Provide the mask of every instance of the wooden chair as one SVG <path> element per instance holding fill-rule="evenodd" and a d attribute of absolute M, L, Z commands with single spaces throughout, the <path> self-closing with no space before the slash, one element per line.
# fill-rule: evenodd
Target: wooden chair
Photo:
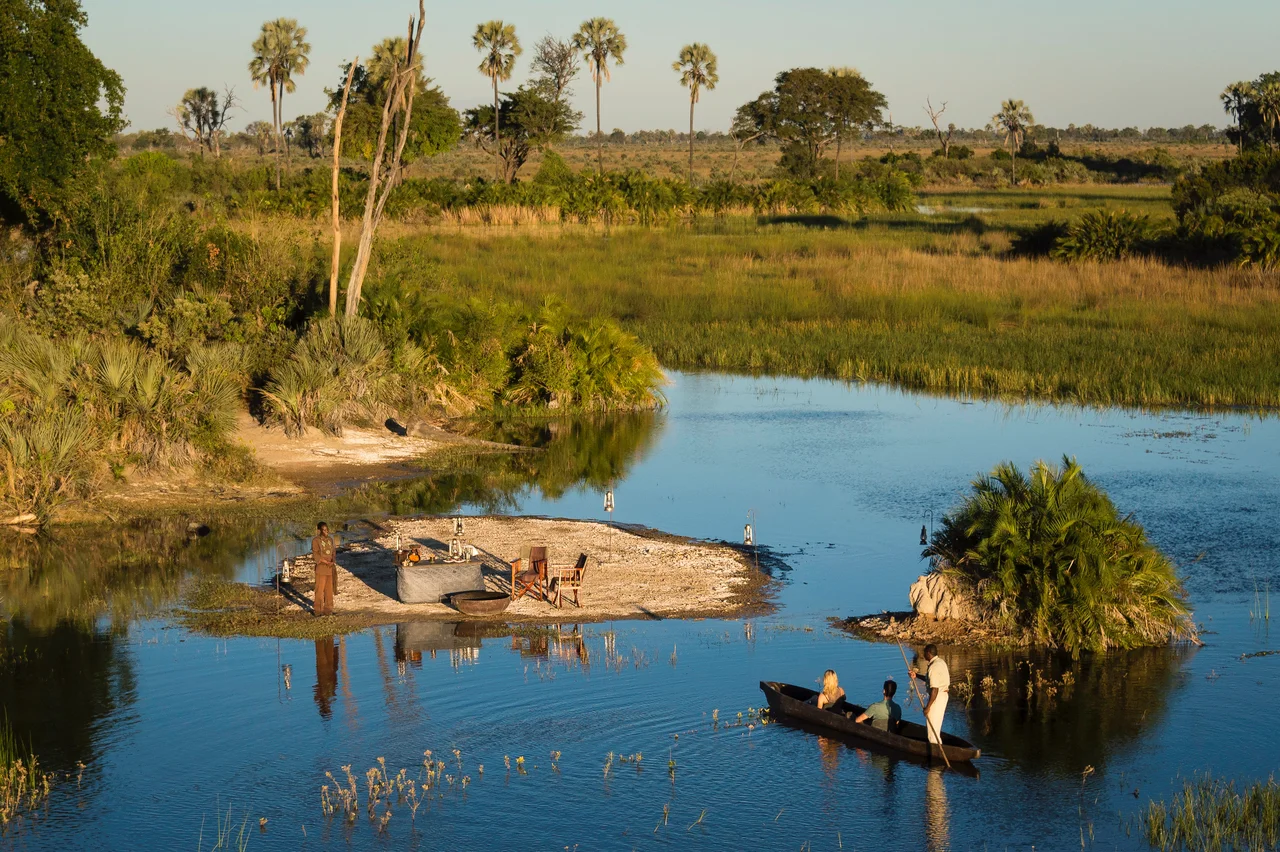
<path fill-rule="evenodd" d="M 548 570 L 547 547 L 530 547 L 528 559 L 522 556 L 511 563 L 511 597 L 513 601 L 532 593 L 543 601 L 548 599 Z"/>
<path fill-rule="evenodd" d="M 574 606 L 581 608 L 579 593 L 585 573 L 588 556 L 582 552 L 573 566 L 556 566 L 549 569 L 548 575 L 550 579 L 548 587 L 554 595 L 554 601 L 557 608 L 562 607 L 566 590 L 572 593 Z"/>

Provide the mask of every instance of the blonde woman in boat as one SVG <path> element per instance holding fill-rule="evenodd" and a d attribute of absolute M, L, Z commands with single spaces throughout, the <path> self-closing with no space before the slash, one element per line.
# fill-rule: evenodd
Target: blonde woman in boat
<path fill-rule="evenodd" d="M 822 690 L 814 696 L 808 699 L 808 703 L 816 705 L 819 709 L 829 709 L 846 696 L 845 692 L 839 685 L 837 676 L 834 670 L 829 669 L 824 672 L 822 680 Z"/>

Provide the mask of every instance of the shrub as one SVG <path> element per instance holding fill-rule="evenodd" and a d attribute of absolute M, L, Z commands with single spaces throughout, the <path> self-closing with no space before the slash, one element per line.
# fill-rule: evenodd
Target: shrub
<path fill-rule="evenodd" d="M 1125 211 L 1100 210 L 1088 212 L 1070 226 L 1066 235 L 1058 240 L 1051 253 L 1053 257 L 1064 260 L 1115 260 L 1127 257 L 1135 253 L 1149 234 L 1148 217 L 1130 214 Z"/>
<path fill-rule="evenodd" d="M 1068 223 L 1058 220 L 1050 220 L 1041 224 L 1019 229 L 1015 233 L 1009 250 L 1015 255 L 1029 257 L 1048 257 L 1061 240 L 1068 236 L 1069 228 Z"/>
<path fill-rule="evenodd" d="M 954 579 L 993 620 L 1006 629 L 1073 653 L 1161 644 L 1194 636 L 1184 592 L 1171 562 L 1148 542 L 1143 528 L 1127 516 L 1121 516 L 1104 492 L 1087 479 L 1075 460 L 1064 458 L 1061 468 L 1037 461 L 1028 477 L 1008 462 L 972 483 L 972 492 L 957 509 L 946 515 L 924 554 L 932 560 L 934 569 Z"/>

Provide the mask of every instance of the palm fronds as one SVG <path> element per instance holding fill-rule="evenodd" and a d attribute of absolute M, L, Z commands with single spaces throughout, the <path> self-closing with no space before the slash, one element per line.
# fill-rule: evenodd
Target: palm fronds
<path fill-rule="evenodd" d="M 947 515 L 924 553 L 938 570 L 960 582 L 986 614 L 1010 631 L 1029 634 L 1035 641 L 1077 653 L 1158 644 L 1194 636 L 1185 596 L 1172 562 L 1147 541 L 1144 530 L 1130 517 L 1121 516 L 1106 494 L 1088 480 L 1075 459 L 1064 458 L 1061 467 L 1037 461 L 1028 476 L 1008 461 L 972 483 L 972 491 L 959 508 Z"/>

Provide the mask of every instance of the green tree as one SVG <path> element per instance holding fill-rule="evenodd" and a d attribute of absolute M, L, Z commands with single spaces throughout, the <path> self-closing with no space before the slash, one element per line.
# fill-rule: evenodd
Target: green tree
<path fill-rule="evenodd" d="M 1016 153 L 1021 147 L 1028 130 L 1034 123 L 1034 117 L 1022 100 L 1009 99 L 1002 104 L 999 112 L 992 116 L 991 122 L 997 132 L 1003 134 L 1004 144 L 1010 148 L 1012 184 L 1016 185 Z"/>
<path fill-rule="evenodd" d="M 397 57 L 403 57 L 407 49 L 404 37 L 387 38 L 373 46 L 368 63 L 356 65 L 343 124 L 343 152 L 367 161 L 373 157 L 379 132 L 382 109 Z M 413 72 L 417 75 L 413 86 L 414 102 L 404 154 L 405 165 L 423 156 L 431 156 L 453 148 L 461 137 L 460 116 L 440 89 L 422 73 L 421 56 L 415 56 Z M 339 110 L 350 64 L 342 65 L 336 87 L 325 90 L 329 100 L 329 112 L 336 115 Z"/>
<path fill-rule="evenodd" d="M 122 113 L 124 90 L 120 76 L 103 65 L 79 39 L 87 20 L 77 0 L 4 0 L 0 5 L 0 219 L 41 229 L 62 218 L 71 188 L 91 159 L 114 156 L 113 136 L 123 128 Z"/>
<path fill-rule="evenodd" d="M 734 137 L 740 139 L 751 138 L 753 134 L 778 141 L 784 150 L 780 165 L 798 177 L 810 177 L 818 170 L 820 161 L 831 142 L 835 141 L 842 122 L 847 126 L 858 121 L 873 121 L 885 103 L 884 97 L 860 76 L 840 78 L 818 68 L 795 68 L 776 75 L 774 88 L 738 109 L 734 122 Z"/>
<path fill-rule="evenodd" d="M 545 150 L 562 139 L 576 127 L 575 114 L 566 103 L 557 101 L 539 86 L 520 87 L 516 92 L 502 96 L 500 107 L 501 126 L 507 129 L 501 138 L 495 136 L 499 123 L 494 121 L 493 108 L 487 105 L 468 110 L 464 115 L 464 127 L 466 136 L 485 152 L 492 150 L 498 162 L 502 163 L 502 171 L 497 178 L 507 183 L 514 181 L 533 149 Z"/>
<path fill-rule="evenodd" d="M 680 72 L 680 83 L 690 90 L 689 145 L 688 183 L 692 186 L 694 182 L 694 108 L 699 99 L 701 89 L 713 90 L 719 81 L 717 57 L 706 44 L 694 43 L 682 48 L 678 58 L 673 64 L 673 70 Z"/>
<path fill-rule="evenodd" d="M 1254 99 L 1256 103 L 1258 115 L 1267 132 L 1267 144 L 1270 149 L 1275 149 L 1275 130 L 1280 121 L 1280 81 L 1267 81 L 1256 89 Z"/>
<path fill-rule="evenodd" d="M 262 121 L 254 121 L 247 125 L 243 132 L 256 146 L 259 156 L 265 155 L 267 144 L 274 134 L 274 127 L 269 123 Z"/>
<path fill-rule="evenodd" d="M 847 67 L 829 68 L 830 79 L 827 100 L 827 107 L 833 128 L 836 143 L 835 166 L 835 177 L 839 177 L 840 156 L 843 138 L 856 127 L 870 127 L 881 120 L 881 110 L 887 107 L 886 99 L 872 88 L 870 83 L 855 69 Z"/>
<path fill-rule="evenodd" d="M 254 56 L 249 65 L 249 71 L 255 86 L 267 85 L 271 95 L 273 124 L 276 137 L 276 190 L 280 191 L 280 149 L 282 145 L 283 119 L 283 96 L 296 90 L 294 75 L 302 75 L 309 64 L 310 43 L 306 42 L 307 28 L 299 26 L 296 19 L 281 18 L 263 23 L 259 36 L 252 44 Z"/>
<path fill-rule="evenodd" d="M 186 138 L 196 145 L 200 152 L 209 151 L 216 158 L 220 157 L 220 144 L 230 113 L 237 105 L 233 90 L 228 89 L 220 100 L 217 92 L 207 87 L 200 87 L 187 90 L 172 112 Z"/>
<path fill-rule="evenodd" d="M 946 515 L 923 555 L 931 559 L 934 569 L 954 579 L 984 612 L 1011 632 L 1026 633 L 1036 642 L 1058 647 L 1073 653 L 1161 644 L 1195 635 L 1183 591 L 1172 562 L 1149 543 L 1142 527 L 1129 516 L 1122 516 L 1104 492 L 1088 480 L 1074 459 L 1064 458 L 1060 467 L 1037 461 L 1027 476 L 1007 462 L 972 483 L 972 490 L 959 507 Z"/>
<path fill-rule="evenodd" d="M 1220 96 L 1225 112 L 1234 118 L 1237 126 L 1235 130 L 1238 153 L 1243 153 L 1244 137 L 1242 131 L 1244 124 L 1244 114 L 1254 96 L 1255 92 L 1252 83 L 1245 81 L 1238 81 L 1228 86 Z"/>
<path fill-rule="evenodd" d="M 473 36 L 473 46 L 483 54 L 478 70 L 491 80 L 493 89 L 493 108 L 488 115 L 494 122 L 493 130 L 495 163 L 495 181 L 501 178 L 501 164 L 500 121 L 503 113 L 499 106 L 498 82 L 511 79 L 517 56 L 523 52 L 515 31 L 515 26 L 499 20 L 492 20 L 478 25 Z"/>
<path fill-rule="evenodd" d="M 603 175 L 602 140 L 600 97 L 602 83 L 611 79 L 609 68 L 610 59 L 618 66 L 624 64 L 623 55 L 627 46 L 626 38 L 612 19 L 596 17 L 584 22 L 572 38 L 571 45 L 583 54 L 595 84 L 597 128 L 596 132 L 598 172 Z"/>

